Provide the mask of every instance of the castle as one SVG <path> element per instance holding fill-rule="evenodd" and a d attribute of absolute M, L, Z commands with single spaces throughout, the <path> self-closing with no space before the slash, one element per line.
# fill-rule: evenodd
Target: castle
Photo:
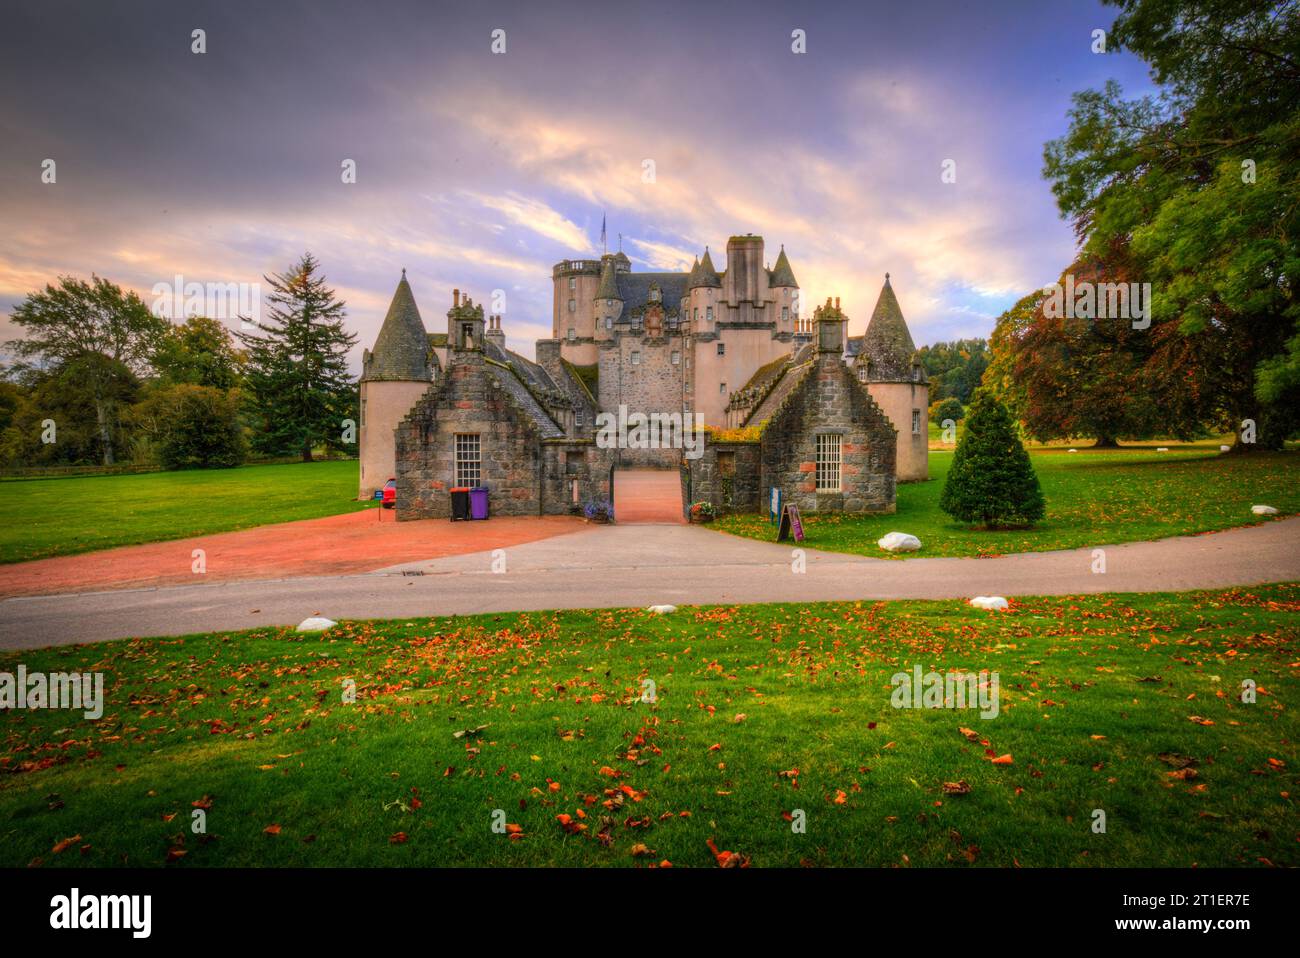
<path fill-rule="evenodd" d="M 360 495 L 366 497 L 396 477 L 399 519 L 448 516 L 451 487 L 488 486 L 495 514 L 537 515 L 572 512 L 587 502 L 608 500 L 619 468 L 680 468 L 684 502 L 706 500 L 723 510 L 757 510 L 775 485 L 804 511 L 893 512 L 896 481 L 928 479 L 928 385 L 888 275 L 864 336 L 849 339 L 839 301 L 828 300 L 805 319 L 800 313 L 799 288 L 784 247 L 769 269 L 761 236 L 731 236 L 724 271 L 718 272 L 707 247 L 688 272 L 635 272 L 621 251 L 595 260 L 567 260 L 553 266 L 552 338 L 539 340 L 532 361 L 507 348 L 501 318 L 454 290 L 445 333 L 427 332 L 404 272 L 373 348 L 364 352 L 360 389 Z M 599 439 L 598 416 L 632 413 L 680 413 L 688 424 L 698 416 L 709 430 L 701 447 L 685 457 L 681 448 L 612 445 Z"/>

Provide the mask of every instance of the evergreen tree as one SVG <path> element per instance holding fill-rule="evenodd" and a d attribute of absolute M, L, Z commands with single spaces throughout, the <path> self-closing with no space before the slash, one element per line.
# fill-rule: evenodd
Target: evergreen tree
<path fill-rule="evenodd" d="M 336 438 L 352 406 L 356 387 L 346 369 L 346 354 L 358 339 L 343 327 L 345 307 L 318 273 L 319 264 L 309 252 L 286 273 L 265 278 L 272 290 L 267 299 L 266 318 L 256 325 L 261 332 L 238 334 L 248 354 L 246 389 L 256 424 L 252 441 L 258 451 L 269 454 L 300 453 L 303 461 L 311 461 L 313 446 Z"/>
<path fill-rule="evenodd" d="M 958 444 L 940 500 L 940 508 L 959 521 L 981 524 L 985 527 L 1029 526 L 1044 517 L 1045 505 L 1038 479 L 1009 412 L 987 389 L 977 391 L 967 413 L 964 432 Z"/>

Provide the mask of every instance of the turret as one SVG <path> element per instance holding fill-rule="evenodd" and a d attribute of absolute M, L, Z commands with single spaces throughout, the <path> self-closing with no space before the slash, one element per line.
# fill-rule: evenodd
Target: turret
<path fill-rule="evenodd" d="M 617 322 L 623 311 L 624 301 L 618 290 L 615 257 L 607 254 L 603 258 L 600 282 L 594 298 L 595 320 L 595 338 L 604 339 L 610 337 L 613 324 Z"/>
<path fill-rule="evenodd" d="M 688 311 L 694 331 L 698 333 L 711 332 L 714 328 L 718 300 L 722 286 L 722 280 L 715 268 L 707 246 L 703 258 L 694 265 L 688 280 Z"/>
<path fill-rule="evenodd" d="M 799 306 L 798 285 L 783 246 L 776 262 L 769 276 L 769 284 L 776 314 L 778 332 L 791 333 L 798 331 L 798 314 Z"/>
<path fill-rule="evenodd" d="M 428 338 L 404 269 L 372 350 L 363 350 L 361 381 L 432 381 L 433 373 L 428 360 Z"/>

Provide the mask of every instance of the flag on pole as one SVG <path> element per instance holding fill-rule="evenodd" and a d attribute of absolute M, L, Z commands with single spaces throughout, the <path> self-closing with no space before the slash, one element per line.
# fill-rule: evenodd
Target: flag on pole
<path fill-rule="evenodd" d="M 602 214 L 602 229 L 601 234 L 602 252 L 607 253 L 606 228 L 606 219 L 605 214 Z"/>

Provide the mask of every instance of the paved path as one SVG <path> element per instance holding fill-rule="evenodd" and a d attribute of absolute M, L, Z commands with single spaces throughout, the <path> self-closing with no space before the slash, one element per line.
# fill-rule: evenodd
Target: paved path
<path fill-rule="evenodd" d="M 575 517 L 502 517 L 489 522 L 452 522 L 444 519 L 397 522 L 390 510 L 371 509 L 329 517 L 269 525 L 250 529 L 6 565 L 0 565 L 0 597 L 122 588 L 185 585 L 222 580 L 310 576 L 321 577 L 369 571 L 396 562 L 504 548 L 584 528 L 585 522 Z M 195 549 L 202 549 L 205 571 L 201 577 L 194 571 Z"/>
<path fill-rule="evenodd" d="M 684 524 L 681 478 L 677 469 L 620 469 L 615 472 L 614 491 L 614 514 L 618 524 L 651 523 Z"/>
<path fill-rule="evenodd" d="M 730 536 L 698 527 L 665 525 L 600 526 L 506 549 L 506 572 L 494 574 L 492 553 L 476 553 L 407 564 L 364 575 L 216 583 L 210 585 L 6 599 L 0 603 L 0 648 L 26 648 L 136 636 L 168 635 L 294 624 L 315 613 L 335 618 L 392 618 L 551 608 L 638 607 L 655 604 L 969 597 L 978 594 L 1016 595 L 1179 590 L 1300 580 L 1300 516 L 1220 533 L 1106 547 L 1107 573 L 1093 575 L 1091 549 L 986 558 L 878 559 L 806 550 L 806 573 L 794 574 L 790 547 Z"/>

